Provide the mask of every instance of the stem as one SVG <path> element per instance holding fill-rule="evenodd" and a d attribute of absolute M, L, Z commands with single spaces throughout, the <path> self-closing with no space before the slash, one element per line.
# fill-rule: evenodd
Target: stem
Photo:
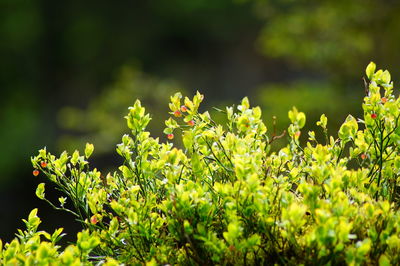
<path fill-rule="evenodd" d="M 226 167 L 219 159 L 214 152 L 211 145 L 210 144 L 205 138 L 203 138 L 205 142 L 209 148 L 213 156 L 220 166 L 221 166 L 228 172 L 234 172 L 233 170 Z"/>
<path fill-rule="evenodd" d="M 377 185 L 378 187 L 379 188 L 382 176 L 383 160 L 383 144 L 384 140 L 383 135 L 384 128 L 382 126 L 380 129 L 381 136 L 380 134 L 380 139 L 379 162 L 379 169 Z M 376 201 L 378 198 L 378 192 L 377 190 L 376 197 Z"/>
<path fill-rule="evenodd" d="M 42 199 L 44 200 L 55 209 L 58 210 L 63 210 L 70 213 L 79 218 L 81 218 L 77 213 L 73 212 L 73 211 L 66 208 L 60 208 L 54 205 L 52 202 L 45 198 Z"/>

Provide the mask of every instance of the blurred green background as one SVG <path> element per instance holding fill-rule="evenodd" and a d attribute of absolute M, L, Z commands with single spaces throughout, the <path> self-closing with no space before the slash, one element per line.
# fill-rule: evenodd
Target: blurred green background
<path fill-rule="evenodd" d="M 32 208 L 39 207 L 44 229 L 51 230 L 65 226 L 71 240 L 78 226 L 69 215 L 54 211 L 33 196 L 37 184 L 44 181 L 43 177 L 33 178 L 30 157 L 43 147 L 57 154 L 62 150 L 82 149 L 87 141 L 95 144 L 94 166 L 104 170 L 120 162 L 115 153 L 115 146 L 126 131 L 124 116 L 128 107 L 137 98 L 141 99 L 153 118 L 150 128 L 155 136 L 162 137 L 163 119 L 167 117 L 169 95 L 177 91 L 191 94 L 197 90 L 205 94 L 205 108 L 236 103 L 244 96 L 249 96 L 251 103 L 262 107 L 264 118 L 270 126 L 274 114 L 278 119 L 277 130 L 283 130 L 288 123 L 287 111 L 294 105 L 307 114 L 307 127 L 312 130 L 321 113 L 327 114 L 332 135 L 349 112 L 360 117 L 362 96 L 364 92 L 362 78 L 366 66 L 372 59 L 380 67 L 389 69 L 395 79 L 399 77 L 400 43 L 400 1 L 356 0 L 351 1 L 337 0 L 170 0 L 101 2 L 97 1 L 1 0 L 0 5 L 0 116 L 1 123 L 0 140 L 2 151 L 0 155 L 0 238 L 8 241 L 23 224 L 20 219 L 26 216 Z"/>

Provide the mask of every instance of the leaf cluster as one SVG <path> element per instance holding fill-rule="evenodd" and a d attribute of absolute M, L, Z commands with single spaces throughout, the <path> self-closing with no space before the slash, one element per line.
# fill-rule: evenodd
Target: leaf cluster
<path fill-rule="evenodd" d="M 306 115 L 294 108 L 288 113 L 291 123 L 283 134 L 269 133 L 262 119 L 260 107 L 252 107 L 245 97 L 237 107 L 228 107 L 221 111 L 226 115 L 227 123 L 223 125 L 215 123 L 208 112 L 198 112 L 204 96 L 198 93 L 191 99 L 178 93 L 171 97 L 171 116 L 166 122 L 165 135 L 181 137 L 184 145 L 182 149 L 176 147 L 172 141 L 162 142 L 145 130 L 151 118 L 137 100 L 126 117 L 131 134 L 123 136 L 121 144 L 117 145 L 117 151 L 124 161 L 117 172 L 105 174 L 89 167 L 88 159 L 93 152 L 94 146 L 88 143 L 83 156 L 77 150 L 71 155 L 64 151 L 58 158 L 43 149 L 32 160 L 34 168 L 38 169 L 65 194 L 56 205 L 45 198 L 45 184 L 39 184 L 36 193 L 38 197 L 49 202 L 55 208 L 70 212 L 83 225 L 77 241 L 62 251 L 54 244 L 61 237 L 59 229 L 53 235 L 35 231 L 40 221 L 34 210 L 26 222 L 28 230 L 19 232 L 18 238 L 0 249 L 0 259 L 4 264 L 41 261 L 45 264 L 56 262 L 67 265 L 86 263 L 138 265 L 143 264 L 225 265 L 298 264 L 322 265 L 327 264 L 400 264 L 400 129 L 398 123 L 400 115 L 400 99 L 393 94 L 393 82 L 388 71 L 377 70 L 372 62 L 365 71 L 369 80 L 363 104 L 364 116 L 361 120 L 349 115 L 340 128 L 337 139 L 328 134 L 328 118 L 323 114 L 317 124 L 321 128 L 322 142 L 317 141 L 316 132 L 308 132 L 308 140 L 304 145 L 299 140 L 306 122 Z M 275 139 L 287 137 L 288 144 L 277 152 L 270 152 Z M 71 201 L 71 209 L 66 207 L 66 200 Z"/>

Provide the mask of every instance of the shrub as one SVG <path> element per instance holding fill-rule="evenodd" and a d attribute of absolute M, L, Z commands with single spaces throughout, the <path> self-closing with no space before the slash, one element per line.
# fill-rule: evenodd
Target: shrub
<path fill-rule="evenodd" d="M 317 140 L 315 132 L 308 132 L 308 142 L 303 146 L 300 141 L 301 131 L 306 122 L 306 115 L 294 108 L 289 113 L 290 123 L 286 135 L 274 132 L 269 134 L 262 120 L 259 106 L 251 108 L 248 99 L 244 98 L 236 108 L 226 107 L 227 124 L 223 125 L 215 123 L 208 112 L 198 113 L 203 96 L 198 93 L 191 100 L 178 93 L 171 97 L 171 118 L 167 119 L 164 132 L 169 139 L 181 137 L 185 148 L 177 149 L 171 141 L 161 142 L 145 130 L 151 118 L 137 100 L 126 117 L 131 134 L 122 136 L 122 143 L 116 147 L 124 162 L 115 173 L 103 174 L 96 169 L 90 169 L 88 159 L 95 148 L 88 143 L 83 154 L 76 151 L 70 155 L 64 151 L 58 158 L 43 149 L 32 160 L 34 168 L 40 171 L 66 195 L 57 204 L 46 200 L 44 183 L 38 185 L 36 195 L 56 208 L 70 212 L 82 225 L 82 231 L 78 235 L 76 243 L 62 250 L 55 244 L 61 236 L 61 228 L 51 235 L 37 230 L 40 221 L 34 209 L 26 222 L 27 231 L 19 231 L 16 239 L 0 249 L 2 263 L 57 263 L 69 265 L 83 263 L 127 264 L 250 264 L 378 264 L 385 265 L 400 263 L 400 215 L 399 211 L 400 193 L 399 181 L 400 167 L 400 98 L 395 97 L 389 71 L 375 70 L 375 63 L 370 63 L 365 71 L 369 81 L 363 105 L 364 119 L 356 119 L 349 115 L 340 128 L 337 138 L 328 135 L 327 118 L 324 114 L 316 124 L 321 127 L 322 142 Z M 271 152 L 273 140 L 286 136 L 289 143 L 277 152 Z M 67 200 L 72 207 L 67 209 Z"/>

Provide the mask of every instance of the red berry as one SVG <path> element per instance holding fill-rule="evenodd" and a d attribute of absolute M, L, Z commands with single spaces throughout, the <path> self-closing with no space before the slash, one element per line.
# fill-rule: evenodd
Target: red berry
<path fill-rule="evenodd" d="M 172 140 L 174 137 L 174 135 L 172 134 L 167 134 L 167 138 L 170 140 Z"/>
<path fill-rule="evenodd" d="M 43 161 L 41 163 L 41 167 L 44 168 L 48 167 L 47 166 L 47 162 Z"/>
<path fill-rule="evenodd" d="M 194 126 L 195 124 L 196 123 L 192 120 L 191 120 L 186 123 L 190 126 Z"/>
<path fill-rule="evenodd" d="M 90 218 L 90 222 L 95 225 L 95 223 L 96 225 L 98 221 L 96 215 L 94 215 Z"/>
<path fill-rule="evenodd" d="M 386 97 L 382 97 L 381 100 L 382 103 L 386 103 L 387 102 L 387 98 Z"/>
<path fill-rule="evenodd" d="M 33 169 L 33 174 L 34 176 L 38 176 L 40 172 L 38 171 L 40 170 L 35 169 L 34 171 Z"/>
<path fill-rule="evenodd" d="M 185 105 L 182 105 L 181 108 L 180 108 L 182 112 L 187 112 L 188 109 L 187 108 Z"/>
<path fill-rule="evenodd" d="M 361 159 L 364 160 L 367 158 L 367 155 L 363 153 L 363 154 L 360 155 Z"/>
<path fill-rule="evenodd" d="M 376 119 L 377 118 L 377 114 L 373 113 L 372 112 L 371 117 L 372 119 Z"/>
<path fill-rule="evenodd" d="M 295 136 L 298 137 L 300 137 L 301 133 L 302 132 L 298 131 L 296 133 L 295 131 Z"/>
<path fill-rule="evenodd" d="M 174 116 L 177 117 L 181 117 L 182 115 L 182 113 L 178 110 L 174 112 Z"/>

